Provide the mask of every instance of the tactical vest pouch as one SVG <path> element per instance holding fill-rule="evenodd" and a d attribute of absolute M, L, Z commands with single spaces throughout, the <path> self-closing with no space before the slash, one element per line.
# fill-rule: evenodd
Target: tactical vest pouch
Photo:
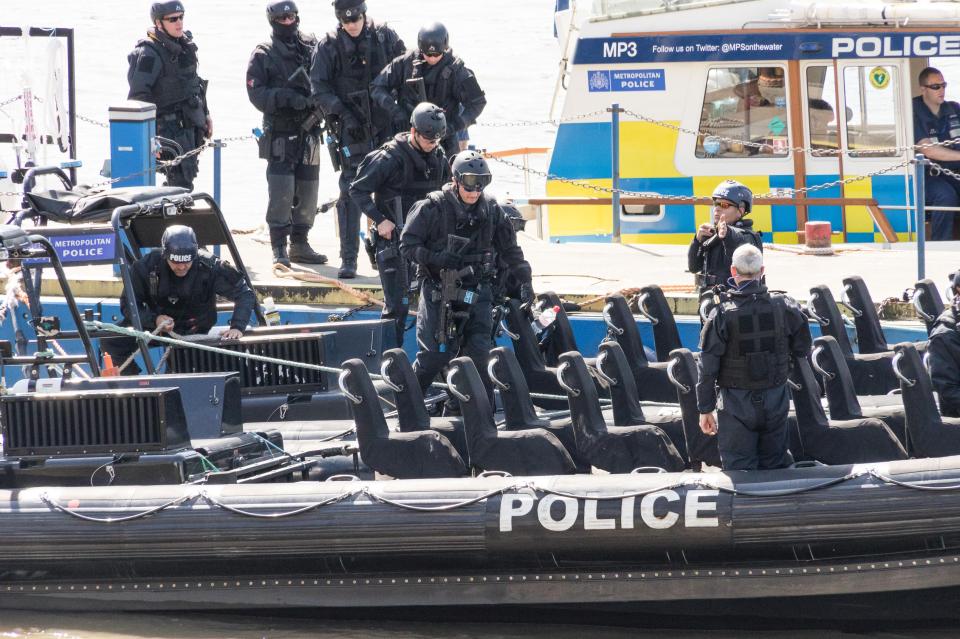
<path fill-rule="evenodd" d="M 749 377 L 752 382 L 758 382 L 767 380 L 770 375 L 770 354 L 763 352 L 746 353 L 747 367 L 747 372 Z"/>
<path fill-rule="evenodd" d="M 258 151 L 258 155 L 259 159 L 272 160 L 271 153 L 273 138 L 273 134 L 266 132 L 257 139 Z"/>

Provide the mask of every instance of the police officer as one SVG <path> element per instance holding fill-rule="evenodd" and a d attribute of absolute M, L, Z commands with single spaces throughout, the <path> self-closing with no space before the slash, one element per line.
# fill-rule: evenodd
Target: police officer
<path fill-rule="evenodd" d="M 299 30 L 300 19 L 297 6 L 293 0 L 272 0 L 267 4 L 266 15 L 272 30 L 271 39 L 255 47 L 247 68 L 247 90 L 249 99 L 263 114 L 263 134 L 259 139 L 260 157 L 267 160 L 268 203 L 266 221 L 269 227 L 274 262 L 289 266 L 291 261 L 309 264 L 323 264 L 328 260 L 325 256 L 314 251 L 308 242 L 308 234 L 313 225 L 317 210 L 320 156 L 320 118 L 315 117 L 308 70 L 317 39 Z M 290 241 L 289 257 L 287 251 L 288 236 Z"/>
<path fill-rule="evenodd" d="M 410 119 L 410 131 L 399 134 L 363 159 L 349 193 L 354 203 L 376 226 L 373 245 L 384 294 L 385 305 L 381 317 L 396 320 L 397 344 L 402 346 L 409 306 L 408 295 L 408 265 L 399 252 L 400 236 L 406 214 L 415 202 L 424 198 L 431 192 L 438 190 L 449 180 L 450 173 L 446 157 L 439 144 L 446 131 L 446 119 L 442 109 L 430 103 L 422 103 L 414 111 Z"/>
<path fill-rule="evenodd" d="M 947 146 L 933 146 L 917 150 L 952 171 L 960 171 L 960 103 L 945 100 L 946 81 L 939 69 L 928 67 L 921 71 L 918 78 L 921 94 L 913 98 L 914 138 L 917 145 L 941 142 L 954 142 Z M 942 173 L 934 167 L 928 167 L 925 180 L 925 205 L 933 207 L 960 207 L 960 182 Z M 927 214 L 931 224 L 930 240 L 952 240 L 955 211 L 931 211 Z"/>
<path fill-rule="evenodd" d="M 716 187 L 712 195 L 713 203 L 713 223 L 705 223 L 700 225 L 688 248 L 688 270 L 694 274 L 698 291 L 702 292 L 716 286 L 725 286 L 729 277 L 732 255 L 737 248 L 744 244 L 750 244 L 762 251 L 761 233 L 753 230 L 753 221 L 744 217 L 752 210 L 753 195 L 748 187 L 734 180 L 725 180 Z"/>
<path fill-rule="evenodd" d="M 404 257 L 416 263 L 421 282 L 416 331 L 419 349 L 414 366 L 421 388 L 425 391 L 437 374 L 459 350 L 473 359 L 489 387 L 485 372 L 489 351 L 492 347 L 492 283 L 497 271 L 497 260 L 501 258 L 521 284 L 521 298 L 524 303 L 534 303 L 530 266 L 517 243 L 513 226 L 496 200 L 482 192 L 493 178 L 484 158 L 474 151 L 464 151 L 454 157 L 451 164 L 453 181 L 414 205 L 401 238 L 401 251 Z M 443 275 L 458 272 L 455 291 L 442 291 Z M 443 311 L 449 319 L 445 324 L 439 320 Z"/>
<path fill-rule="evenodd" d="M 759 249 L 747 243 L 733 252 L 731 271 L 734 285 L 723 294 L 720 304 L 711 311 L 701 333 L 699 373 L 696 391 L 701 430 L 706 434 L 719 436 L 719 452 L 724 470 L 739 470 L 781 468 L 793 462 L 788 447 L 787 417 L 790 399 L 786 382 L 792 358 L 806 357 L 811 347 L 811 337 L 806 319 L 795 301 L 779 293 L 769 293 L 762 282 L 763 258 Z M 718 417 L 713 414 L 719 408 Z"/>
<path fill-rule="evenodd" d="M 161 242 L 161 249 L 152 251 L 136 262 L 131 269 L 132 287 L 141 324 L 144 330 L 166 332 L 173 331 L 180 335 L 205 334 L 215 325 L 217 319 L 216 298 L 220 296 L 234 303 L 234 311 L 227 330 L 221 335 L 222 339 L 236 339 L 242 336 L 256 302 L 256 297 L 243 276 L 235 267 L 204 251 L 199 251 L 196 235 L 189 226 L 173 225 L 165 230 Z M 136 338 L 122 337 L 102 341 L 104 351 L 111 354 L 114 361 L 118 365 L 137 349 Z M 131 325 L 130 310 L 126 302 L 128 291 L 124 289 L 121 300 L 124 324 Z M 128 369 L 135 374 L 139 372 L 139 368 L 134 361 Z"/>
<path fill-rule="evenodd" d="M 960 417 L 960 327 L 957 322 L 960 315 L 960 270 L 953 275 L 951 288 L 954 294 L 952 302 L 938 317 L 930 334 L 929 347 L 931 380 L 939 398 L 940 414 L 949 417 Z"/>
<path fill-rule="evenodd" d="M 393 132 L 389 114 L 372 103 L 369 90 L 372 80 L 393 58 L 403 53 L 406 47 L 395 31 L 387 26 L 374 23 L 366 14 L 367 8 L 364 0 L 335 0 L 333 4 L 339 25 L 318 42 L 312 61 L 311 82 L 314 95 L 327 120 L 327 133 L 335 170 L 340 170 L 340 196 L 337 202 L 341 262 L 339 278 L 352 278 L 356 275 L 361 213 L 349 196 L 349 187 L 363 158 L 387 140 Z"/>
<path fill-rule="evenodd" d="M 421 28 L 418 35 L 418 49 L 396 58 L 373 81 L 372 96 L 376 103 L 390 113 L 397 130 L 402 130 L 413 109 L 422 101 L 428 101 L 443 108 L 447 114 L 448 130 L 442 145 L 449 158 L 460 152 L 458 134 L 474 124 L 486 105 L 486 100 L 474 74 L 449 48 L 449 35 L 443 24 L 434 23 Z"/>
<path fill-rule="evenodd" d="M 129 68 L 127 76 L 129 87 L 128 98 L 156 104 L 156 130 L 158 136 L 174 143 L 165 143 L 166 151 L 162 159 L 169 159 L 198 148 L 214 131 L 206 100 L 207 81 L 198 76 L 197 48 L 189 31 L 184 31 L 184 5 L 178 0 L 152 3 L 150 14 L 154 26 L 128 56 Z M 166 176 L 166 185 L 193 189 L 193 182 L 198 172 L 198 157 L 194 155 L 162 170 Z"/>

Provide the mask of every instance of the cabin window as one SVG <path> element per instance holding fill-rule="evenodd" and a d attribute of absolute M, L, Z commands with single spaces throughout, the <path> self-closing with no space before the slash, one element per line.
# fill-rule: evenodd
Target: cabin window
<path fill-rule="evenodd" d="M 829 66 L 811 66 L 806 69 L 808 146 L 815 152 L 836 151 L 839 146 L 838 122 L 835 113 L 836 97 L 833 68 Z"/>
<path fill-rule="evenodd" d="M 781 67 L 733 67 L 709 69 L 695 154 L 699 158 L 783 157 L 788 155 L 790 146 L 787 115 L 787 101 L 785 85 L 785 69 Z"/>
<path fill-rule="evenodd" d="M 843 77 L 847 122 L 847 145 L 852 157 L 881 157 L 898 155 L 896 150 L 897 142 L 897 71 L 894 67 L 881 65 L 869 65 L 867 66 L 849 66 L 843 69 Z"/>

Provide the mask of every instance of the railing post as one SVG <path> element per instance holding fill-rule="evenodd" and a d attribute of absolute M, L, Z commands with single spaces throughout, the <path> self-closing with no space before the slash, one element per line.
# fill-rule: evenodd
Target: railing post
<path fill-rule="evenodd" d="M 221 197 L 221 182 L 222 160 L 222 149 L 226 144 L 220 139 L 215 139 L 212 143 L 214 153 L 213 162 L 213 198 L 218 207 L 222 208 Z M 213 246 L 213 252 L 218 258 L 220 255 L 220 245 Z"/>
<path fill-rule="evenodd" d="M 620 114 L 621 110 L 618 103 L 613 103 L 610 109 L 611 114 L 611 149 L 612 171 L 612 242 L 621 242 L 620 205 L 620 148 L 619 144 L 620 130 Z"/>
<path fill-rule="evenodd" d="M 915 159 L 914 190 L 915 198 L 915 209 L 917 233 L 917 238 L 918 280 L 925 279 L 925 175 L 927 160 L 923 154 L 916 154 Z"/>

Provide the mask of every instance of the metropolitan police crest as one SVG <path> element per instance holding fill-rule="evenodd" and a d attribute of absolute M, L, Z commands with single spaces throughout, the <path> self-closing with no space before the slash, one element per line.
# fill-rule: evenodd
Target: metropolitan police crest
<path fill-rule="evenodd" d="M 588 87 L 590 92 L 601 91 L 610 91 L 610 80 L 608 71 L 596 70 L 598 71 L 590 71 L 588 75 Z"/>

